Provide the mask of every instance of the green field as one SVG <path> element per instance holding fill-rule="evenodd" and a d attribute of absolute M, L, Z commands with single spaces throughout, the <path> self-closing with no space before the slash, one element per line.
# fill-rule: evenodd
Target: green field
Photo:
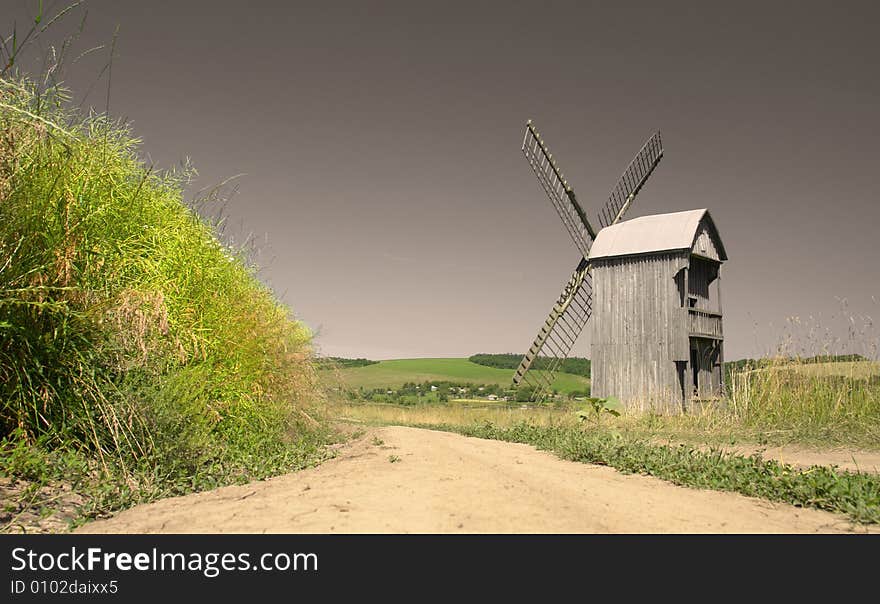
<path fill-rule="evenodd" d="M 489 367 L 470 362 L 465 358 L 423 358 L 421 359 L 407 359 L 385 360 L 370 366 L 346 368 L 335 371 L 329 370 L 321 373 L 331 380 L 338 376 L 343 385 L 349 388 L 395 388 L 407 383 L 420 383 L 430 381 L 446 381 L 462 383 L 510 385 L 514 371 Z M 554 388 L 563 393 L 588 389 L 590 382 L 588 378 L 571 374 L 559 373 L 554 381 Z"/>

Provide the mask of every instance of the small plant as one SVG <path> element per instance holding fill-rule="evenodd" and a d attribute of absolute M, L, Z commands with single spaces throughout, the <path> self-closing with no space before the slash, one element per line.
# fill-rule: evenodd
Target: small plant
<path fill-rule="evenodd" d="M 583 422 L 594 418 L 597 424 L 601 424 L 601 417 L 603 413 L 611 415 L 618 418 L 621 414 L 616 410 L 608 406 L 611 405 L 619 405 L 619 400 L 615 397 L 607 397 L 603 398 L 591 397 L 586 399 L 589 409 L 576 411 L 576 416 Z"/>
<path fill-rule="evenodd" d="M 401 459 L 399 456 L 395 455 L 390 455 L 388 458 L 388 459 L 390 463 L 395 463 L 401 461 Z"/>
<path fill-rule="evenodd" d="M 375 446 L 381 446 L 384 444 L 384 440 L 383 440 L 377 436 L 374 436 L 371 442 Z"/>

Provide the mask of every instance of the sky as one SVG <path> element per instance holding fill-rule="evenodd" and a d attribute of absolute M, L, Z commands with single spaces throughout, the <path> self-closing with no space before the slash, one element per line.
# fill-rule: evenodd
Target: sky
<path fill-rule="evenodd" d="M 317 349 L 324 355 L 375 358 L 466 356 L 479 352 L 525 352 L 580 257 L 520 152 L 525 121 L 532 118 L 590 218 L 596 216 L 626 165 L 653 131 L 662 130 L 665 156 L 626 217 L 708 207 L 730 257 L 722 269 L 726 359 L 765 355 L 787 338 L 856 353 L 875 337 L 872 318 L 880 315 L 878 164 L 880 157 L 880 39 L 876 34 L 880 5 L 872 2 L 269 2 L 88 0 L 38 39 L 43 49 L 60 42 L 88 14 L 78 48 L 107 45 L 69 66 L 64 78 L 78 105 L 107 110 L 109 44 L 118 28 L 109 89 L 109 113 L 130 122 L 147 162 L 166 170 L 189 158 L 199 172 L 187 195 L 232 178 L 238 192 L 223 207 L 227 236 L 238 242 L 252 236 L 260 277 L 316 334 Z M 0 0 L 0 26 L 22 28 L 39 3 L 29 0 Z M 589 327 L 572 353 L 589 357 Z M 47 15 L 69 3 L 45 0 Z"/>

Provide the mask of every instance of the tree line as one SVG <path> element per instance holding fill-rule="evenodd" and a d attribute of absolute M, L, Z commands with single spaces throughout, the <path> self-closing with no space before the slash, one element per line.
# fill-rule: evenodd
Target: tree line
<path fill-rule="evenodd" d="M 346 368 L 366 366 L 378 363 L 380 361 L 371 360 L 364 358 L 321 357 L 320 357 L 316 359 L 316 365 L 318 369 Z"/>
<path fill-rule="evenodd" d="M 515 370 L 519 365 L 522 358 L 522 354 L 504 353 L 497 354 L 479 353 L 468 358 L 470 362 L 490 367 Z M 582 357 L 568 357 L 557 367 L 557 371 L 586 377 L 590 377 L 590 360 Z M 545 370 L 549 369 L 554 358 L 539 355 L 532 364 L 532 369 Z"/>

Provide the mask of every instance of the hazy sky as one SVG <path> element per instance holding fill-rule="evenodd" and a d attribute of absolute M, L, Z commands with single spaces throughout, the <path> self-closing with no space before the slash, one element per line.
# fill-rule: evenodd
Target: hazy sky
<path fill-rule="evenodd" d="M 266 2 L 90 0 L 81 49 L 109 41 L 119 25 L 110 99 L 111 114 L 129 119 L 152 163 L 167 169 L 189 156 L 201 174 L 193 190 L 241 173 L 239 192 L 227 209 L 232 233 L 258 236 L 263 278 L 313 330 L 323 354 L 378 358 L 469 355 L 475 352 L 525 351 L 579 257 L 520 152 L 523 124 L 532 117 L 590 217 L 595 216 L 625 166 L 654 129 L 662 129 L 666 155 L 627 217 L 709 207 L 731 258 L 722 269 L 727 359 L 763 354 L 778 340 L 788 317 L 799 316 L 848 339 L 840 298 L 860 329 L 867 315 L 880 315 L 878 175 L 880 171 L 880 36 L 880 6 L 875 2 L 660 2 L 461 2 Z M 79 103 L 108 56 L 97 52 L 73 67 L 68 78 Z M 6 32 L 36 1 L 0 0 L 0 23 Z M 84 102 L 104 108 L 106 73 Z M 588 355 L 589 333 L 574 351 Z"/>

